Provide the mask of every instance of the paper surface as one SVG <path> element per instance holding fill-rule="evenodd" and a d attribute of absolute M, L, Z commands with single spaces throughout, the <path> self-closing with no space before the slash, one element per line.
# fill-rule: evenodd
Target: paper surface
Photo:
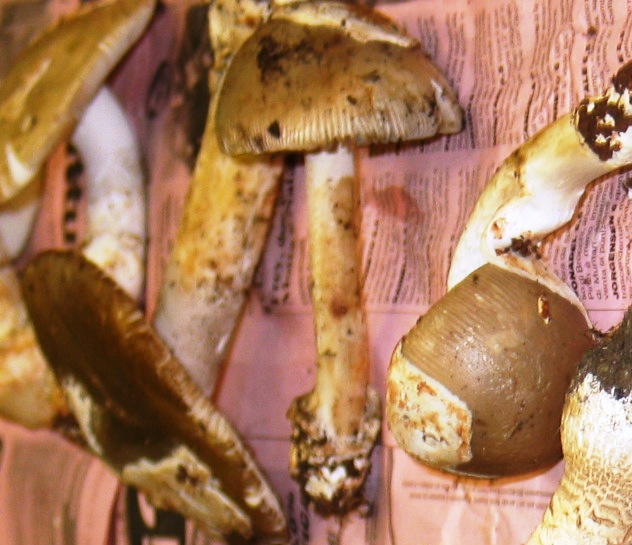
<path fill-rule="evenodd" d="M 365 291 L 373 368 L 372 381 L 384 400 L 385 370 L 396 342 L 444 291 L 451 253 L 480 189 L 504 157 L 540 128 L 567 111 L 584 95 L 600 93 L 618 67 L 632 56 L 631 2 L 530 0 L 526 1 L 418 0 L 379 7 L 416 36 L 455 87 L 467 117 L 463 133 L 396 149 L 361 151 Z M 268 245 L 217 394 L 217 403 L 249 442 L 280 496 L 288 514 L 292 544 L 415 545 L 518 545 L 524 542 L 541 517 L 561 475 L 562 464 L 542 474 L 492 483 L 450 477 L 420 466 L 397 448 L 385 427 L 367 488 L 369 507 L 367 517 L 351 516 L 345 521 L 325 520 L 308 511 L 287 471 L 290 426 L 285 414 L 293 398 L 311 389 L 314 381 L 314 344 L 308 288 L 305 200 L 300 156 L 288 164 Z M 207 545 L 208 539 L 172 514 L 156 513 L 132 492 L 119 489 L 115 478 L 95 460 L 46 433 L 30 433 L 2 423 L 0 473 L 0 534 L 7 545 L 129 545 Z M 147 164 L 151 231 L 147 277 L 147 310 L 152 310 L 161 272 L 181 209 L 195 149 L 191 139 L 204 116 L 204 95 L 197 92 L 204 81 L 194 70 L 209 61 L 199 34 L 206 28 L 180 4 L 168 4 L 111 82 L 136 124 Z M 551 268 L 576 290 L 597 327 L 604 330 L 616 323 L 632 298 L 628 236 L 632 215 L 625 187 L 628 174 L 618 174 L 594 185 L 582 203 L 581 215 L 545 247 L 544 257 Z M 63 222 L 63 210 L 77 205 L 66 196 L 61 156 L 49 168 L 47 208 L 40 218 L 28 255 L 46 246 L 72 245 L 81 232 L 80 219 Z M 193 32 L 184 38 L 180 30 L 187 20 Z M 183 65 L 184 52 L 196 53 Z M 89 497 L 93 508 L 82 509 Z M 0 20 L 6 26 L 4 5 Z"/>

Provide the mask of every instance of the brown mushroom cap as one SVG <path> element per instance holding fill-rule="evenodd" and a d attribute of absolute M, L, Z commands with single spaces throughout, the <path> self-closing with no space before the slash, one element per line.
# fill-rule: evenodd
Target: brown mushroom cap
<path fill-rule="evenodd" d="M 284 151 L 316 151 L 339 142 L 350 144 L 394 143 L 406 140 L 426 138 L 439 133 L 457 132 L 462 126 L 462 113 L 455 96 L 443 76 L 418 45 L 406 47 L 392 41 L 383 41 L 376 26 L 376 39 L 357 40 L 342 25 L 316 24 L 307 25 L 285 18 L 272 18 L 258 28 L 236 54 L 227 72 L 218 97 L 216 119 L 218 137 L 225 153 L 236 154 Z"/>
<path fill-rule="evenodd" d="M 0 202 L 7 200 L 16 194 L 37 175 L 43 163 L 60 140 L 68 134 L 106 77 L 144 30 L 153 12 L 155 0 L 117 0 L 86 5 L 43 33 L 16 59 L 16 63 L 0 84 Z"/>
<path fill-rule="evenodd" d="M 550 466 L 562 457 L 559 429 L 565 393 L 582 355 L 594 344 L 594 338 L 581 310 L 562 297 L 537 282 L 488 263 L 458 284 L 420 320 L 402 341 L 402 354 L 407 361 L 441 384 L 466 404 L 471 412 L 471 462 L 445 469 L 455 472 L 482 476 L 498 476 L 524 473 Z M 397 386 L 389 383 L 389 405 L 397 406 L 398 401 Z"/>
<path fill-rule="evenodd" d="M 225 528 L 236 524 L 244 536 L 250 535 L 249 518 L 255 533 L 261 536 L 281 538 L 284 534 L 284 522 L 279 516 L 275 498 L 266 497 L 267 485 L 234 429 L 202 394 L 147 321 L 132 299 L 103 272 L 79 253 L 64 251 L 49 251 L 39 255 L 26 266 L 22 280 L 23 293 L 41 346 L 61 385 L 73 396 L 78 392 L 87 414 L 76 414 L 89 443 L 98 454 L 121 475 L 142 473 L 151 495 L 158 493 L 169 503 L 171 497 L 191 497 L 214 490 L 208 500 L 224 506 L 215 513 L 218 519 L 231 512 L 233 520 L 225 521 Z M 205 472 L 211 473 L 208 482 L 198 482 L 198 475 L 188 472 L 190 459 L 199 460 Z M 142 468 L 155 463 L 156 472 L 154 481 Z M 167 491 L 165 480 L 175 481 L 181 489 Z M 188 453 L 183 462 L 171 463 L 184 449 Z M 176 475 L 164 477 L 165 466 L 172 468 Z"/>

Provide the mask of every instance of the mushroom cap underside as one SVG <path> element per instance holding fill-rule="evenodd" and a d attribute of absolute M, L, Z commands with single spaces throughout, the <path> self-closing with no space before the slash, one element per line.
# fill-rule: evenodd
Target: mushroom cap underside
<path fill-rule="evenodd" d="M 258 28 L 235 55 L 221 85 L 216 110 L 216 126 L 219 141 L 224 151 L 232 155 L 287 151 L 317 151 L 332 147 L 339 143 L 365 145 L 427 138 L 439 133 L 457 132 L 462 128 L 463 116 L 456 97 L 445 78 L 419 46 L 405 47 L 379 40 L 361 42 L 354 39 L 340 28 L 322 25 L 302 25 L 290 20 L 273 18 Z"/>
<path fill-rule="evenodd" d="M 22 276 L 22 290 L 42 349 L 61 384 L 72 385 L 89 399 L 90 415 L 77 417 L 88 423 L 90 435 L 103 459 L 119 472 L 137 470 L 140 464 L 160 466 L 161 461 L 172 459 L 171 454 L 184 447 L 209 470 L 215 484 L 204 488 L 219 488 L 251 517 L 256 533 L 267 535 L 284 535 L 284 521 L 275 499 L 268 496 L 267 486 L 235 430 L 200 391 L 150 325 L 134 301 L 107 275 L 78 252 L 52 250 L 37 255 L 26 267 Z M 182 487 L 187 479 L 182 475 Z"/>

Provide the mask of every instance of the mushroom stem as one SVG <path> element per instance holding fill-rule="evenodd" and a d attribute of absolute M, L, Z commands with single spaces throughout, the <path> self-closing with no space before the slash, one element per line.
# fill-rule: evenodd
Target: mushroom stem
<path fill-rule="evenodd" d="M 4 254 L 0 266 L 0 417 L 33 429 L 51 427 L 57 417 L 67 412 L 62 393 L 58 386 L 56 379 L 39 347 L 25 304 L 21 296 L 19 282 L 13 265 Z"/>
<path fill-rule="evenodd" d="M 82 245 L 83 254 L 109 274 L 135 299 L 141 296 L 144 285 L 146 234 L 146 215 L 144 179 L 140 152 L 134 131 L 124 111 L 109 88 L 103 86 L 93 100 L 73 133 L 72 142 L 78 150 L 84 164 L 87 182 L 87 222 L 86 235 Z"/>
<path fill-rule="evenodd" d="M 306 155 L 305 160 L 312 301 L 317 355 L 316 383 L 313 394 L 318 414 L 325 432 L 329 435 L 354 436 L 360 430 L 366 404 L 366 391 L 370 373 L 367 330 L 363 307 L 361 277 L 361 261 L 358 183 L 355 174 L 355 161 L 353 152 L 341 145 L 335 152 L 323 152 Z"/>
<path fill-rule="evenodd" d="M 216 100 L 212 98 L 203 137 L 174 244 L 163 277 L 153 321 L 155 327 L 206 395 L 212 395 L 228 350 L 266 240 L 282 173 L 282 162 L 269 158 L 233 158 L 220 150 L 215 131 Z M 215 63 L 209 77 L 212 97 L 215 97 L 217 89 L 234 52 L 251 33 L 255 22 L 263 19 L 267 4 L 250 1 L 225 0 L 212 3 L 210 9 L 210 38 L 215 56 Z"/>
<path fill-rule="evenodd" d="M 504 161 L 482 192 L 454 251 L 448 279 L 448 288 L 452 287 L 481 265 L 489 262 L 536 277 L 578 304 L 575 294 L 558 279 L 545 273 L 542 265 L 531 250 L 546 236 L 562 227 L 572 218 L 578 203 L 588 185 L 601 176 L 632 162 L 632 146 L 627 131 L 632 121 L 629 84 L 624 83 L 632 77 L 632 64 L 627 64 L 619 70 L 610 87 L 600 95 L 584 99 L 574 110 L 551 123 L 527 141 Z M 520 253 L 511 251 L 516 244 L 521 244 Z"/>
<path fill-rule="evenodd" d="M 567 394 L 562 418 L 561 433 L 565 464 L 563 477 L 541 522 L 528 541 L 528 545 L 609 545 L 629 543 L 632 536 L 632 312 L 628 311 L 621 325 L 596 347 L 585 355 Z"/>
<path fill-rule="evenodd" d="M 214 130 L 213 117 L 210 115 L 175 242 L 165 270 L 153 323 L 158 331 L 205 393 L 209 396 L 214 392 L 218 377 L 249 290 L 253 275 L 266 239 L 281 174 L 281 166 L 265 159 L 243 160 L 227 156 L 219 150 Z"/>
<path fill-rule="evenodd" d="M 226 503 L 216 506 L 205 500 L 202 513 L 187 513 L 207 527 L 208 532 L 228 541 L 284 542 L 287 537 L 286 521 L 280 502 L 243 441 L 223 415 L 213 406 L 208 397 L 214 393 L 219 373 L 244 305 L 254 272 L 265 243 L 281 174 L 281 163 L 271 159 L 237 159 L 220 152 L 215 131 L 216 91 L 225 69 L 239 45 L 251 34 L 253 26 L 264 17 L 268 4 L 255 0 L 217 0 L 209 6 L 210 37 L 215 63 L 209 75 L 211 101 L 201 144 L 173 248 L 166 267 L 159 294 L 157 307 L 152 320 L 154 328 L 185 369 L 200 393 L 194 405 L 199 409 L 212 413 L 214 421 L 222 425 L 210 429 L 211 441 L 230 461 L 214 460 L 206 464 L 211 472 L 208 481 L 201 479 L 198 488 L 206 487 Z M 190 499 L 199 502 L 203 500 L 198 489 Z M 181 494 L 185 487 L 178 485 L 175 492 Z"/>
<path fill-rule="evenodd" d="M 370 455 L 380 429 L 380 412 L 377 394 L 368 387 L 370 371 L 367 330 L 362 297 L 359 207 L 359 191 L 353 151 L 340 145 L 336 151 L 307 154 L 305 158 L 305 174 L 307 190 L 311 288 L 317 355 L 317 371 L 315 387 L 311 392 L 295 399 L 287 414 L 294 426 L 289 469 L 320 511 L 343 513 L 357 506 L 361 499 L 359 492 L 370 468 Z"/>

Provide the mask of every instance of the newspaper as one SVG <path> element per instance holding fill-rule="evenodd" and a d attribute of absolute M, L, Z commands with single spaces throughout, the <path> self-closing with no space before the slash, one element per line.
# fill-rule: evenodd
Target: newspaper
<path fill-rule="evenodd" d="M 504 157 L 539 129 L 570 109 L 581 97 L 602 91 L 617 68 L 632 56 L 632 3 L 600 0 L 415 0 L 377 5 L 419 39 L 457 91 L 466 115 L 466 127 L 460 134 L 396 148 L 361 150 L 364 275 L 373 369 L 372 382 L 384 398 L 385 370 L 396 342 L 444 291 L 452 251 L 479 191 Z M 516 545 L 523 544 L 542 515 L 561 475 L 563 462 L 546 472 L 491 482 L 449 476 L 420 466 L 396 446 L 385 424 L 367 486 L 368 510 L 362 515 L 325 519 L 308 509 L 287 470 L 290 426 L 285 414 L 292 400 L 314 386 L 314 342 L 308 291 L 305 195 L 301 157 L 289 157 L 269 241 L 215 401 L 245 437 L 279 494 L 287 513 L 292 545 Z M 46 432 L 30 432 L 0 422 L 0 534 L 5 545 L 210 545 L 208 538 L 176 514 L 153 510 L 134 490 L 124 488 L 100 461 Z M 151 316 L 162 270 L 180 214 L 205 108 L 203 71 L 210 59 L 205 47 L 203 9 L 193 3 L 167 2 L 148 32 L 110 81 L 135 122 L 147 164 L 151 238 L 148 257 L 146 309 Z M 627 238 L 632 214 L 627 196 L 628 174 L 620 173 L 593 184 L 572 223 L 543 247 L 545 261 L 578 293 L 596 327 L 604 331 L 616 324 L 631 301 L 630 249 Z M 81 234 L 81 201 L 71 199 L 63 176 L 64 156 L 62 148 L 50 161 L 45 207 L 38 220 L 30 246 L 23 259 L 44 247 L 72 245 Z M 1 7 L 0 22 L 7 27 L 5 5 Z M 69 0 L 58 0 L 64 10 L 74 4 Z M 78 213 L 63 220 L 69 206 Z"/>

